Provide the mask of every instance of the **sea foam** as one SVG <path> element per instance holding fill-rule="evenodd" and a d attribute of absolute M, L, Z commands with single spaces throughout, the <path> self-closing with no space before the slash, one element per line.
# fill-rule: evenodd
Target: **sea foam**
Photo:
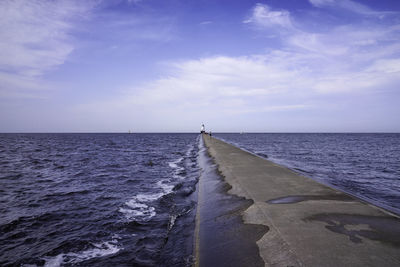
<path fill-rule="evenodd" d="M 93 248 L 79 252 L 75 252 L 63 253 L 53 257 L 48 257 L 44 258 L 45 262 L 45 267 L 56 267 L 61 266 L 65 264 L 76 264 L 93 258 L 102 257 L 114 254 L 118 252 L 121 248 L 117 244 L 117 240 L 114 240 L 101 243 L 93 243 Z"/>

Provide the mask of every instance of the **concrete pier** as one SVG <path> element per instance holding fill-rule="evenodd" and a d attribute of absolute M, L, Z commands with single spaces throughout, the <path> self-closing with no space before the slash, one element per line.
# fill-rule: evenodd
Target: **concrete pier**
<path fill-rule="evenodd" d="M 224 179 L 231 187 L 229 194 L 244 198 L 251 203 L 244 209 L 238 211 L 245 225 L 263 226 L 264 232 L 260 239 L 255 240 L 259 255 L 266 266 L 400 266 L 400 219 L 395 215 L 339 191 L 318 183 L 311 179 L 300 175 L 287 168 L 278 165 L 207 135 L 203 135 L 204 143 Z M 203 247 L 217 246 L 200 237 L 197 241 L 197 252 Z M 223 245 L 229 250 L 230 243 L 230 236 L 226 235 L 227 242 L 218 246 L 219 251 L 224 251 Z M 234 237 L 249 240 L 245 230 L 241 236 L 240 231 Z M 247 258 L 244 252 L 239 247 L 235 249 L 240 257 Z M 197 235 L 204 227 L 199 219 L 197 227 Z M 212 221 L 207 221 L 207 229 L 212 229 Z M 202 254 L 196 254 L 201 266 Z M 207 204 L 206 198 L 201 205 Z M 251 267 L 251 258 L 249 262 Z"/>

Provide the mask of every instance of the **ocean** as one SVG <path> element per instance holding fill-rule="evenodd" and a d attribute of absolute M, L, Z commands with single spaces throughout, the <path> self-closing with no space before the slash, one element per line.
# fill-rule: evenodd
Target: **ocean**
<path fill-rule="evenodd" d="M 203 150 L 199 134 L 0 134 L 0 266 L 191 266 L 193 262 L 194 230 L 197 198 L 196 187 L 199 177 L 203 171 L 199 162 L 199 151 Z M 400 134 L 212 134 L 217 137 L 251 152 L 285 166 L 325 184 L 335 187 L 394 212 L 400 214 Z"/>
<path fill-rule="evenodd" d="M 190 266 L 193 261 L 192 255 L 196 197 L 195 190 L 200 171 L 197 162 L 199 134 L 0 134 L 0 266 Z"/>

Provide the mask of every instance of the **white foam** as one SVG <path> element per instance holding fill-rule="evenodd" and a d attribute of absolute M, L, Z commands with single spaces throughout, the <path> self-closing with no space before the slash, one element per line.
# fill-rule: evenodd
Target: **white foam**
<path fill-rule="evenodd" d="M 164 193 L 164 194 L 168 194 L 172 192 L 174 187 L 174 185 L 170 184 L 166 184 L 171 181 L 167 180 L 161 180 L 157 182 L 157 185 L 163 189 Z"/>
<path fill-rule="evenodd" d="M 149 195 L 139 194 L 128 201 L 124 203 L 127 207 L 128 208 L 120 207 L 119 212 L 123 213 L 128 220 L 135 220 L 133 219 L 139 220 L 146 221 L 150 219 L 156 215 L 155 208 L 144 203 L 143 202 L 149 201 L 157 199 L 155 195 Z"/>
<path fill-rule="evenodd" d="M 168 165 L 169 163 L 169 167 L 174 168 L 172 169 L 178 168 L 178 165 L 174 162 L 169 162 Z"/>
<path fill-rule="evenodd" d="M 156 215 L 155 208 L 148 203 L 150 203 L 155 201 L 159 199 L 163 196 L 169 194 L 173 191 L 174 185 L 168 183 L 171 181 L 167 180 L 161 180 L 156 183 L 160 188 L 163 192 L 147 194 L 142 193 L 132 197 L 129 201 L 125 202 L 125 206 L 119 208 L 119 212 L 123 213 L 128 220 L 132 220 L 147 221 Z"/>
<path fill-rule="evenodd" d="M 102 257 L 113 254 L 117 253 L 120 249 L 117 245 L 117 241 L 115 240 L 101 243 L 93 243 L 94 248 L 83 251 L 76 253 L 75 252 L 63 253 L 53 257 L 48 257 L 44 258 L 45 262 L 45 267 L 56 267 L 60 266 L 64 264 L 74 264 L 88 260 L 93 258 Z"/>
<path fill-rule="evenodd" d="M 128 206 L 133 209 L 144 209 L 148 208 L 148 205 L 141 203 L 136 202 L 134 199 L 131 200 L 125 203 Z"/>
<path fill-rule="evenodd" d="M 63 264 L 64 262 L 63 258 L 65 254 L 61 254 L 51 258 L 45 258 L 45 267 L 52 267 L 61 266 L 62 262 Z"/>
<path fill-rule="evenodd" d="M 189 148 L 186 153 L 186 155 L 188 158 L 194 149 L 194 145 L 189 145 L 188 144 Z"/>
<path fill-rule="evenodd" d="M 182 168 L 178 166 L 179 163 L 183 161 L 184 158 L 182 157 L 180 158 L 179 158 L 176 160 L 172 162 L 170 162 L 168 163 L 170 167 L 174 169 L 177 169 Z"/>
<path fill-rule="evenodd" d="M 119 212 L 123 213 L 128 220 L 132 220 L 147 221 L 156 215 L 155 208 L 149 205 L 148 203 L 155 201 L 162 197 L 166 192 L 159 192 L 161 193 L 145 194 L 138 194 L 130 199 L 129 201 L 125 202 L 125 207 L 120 207 Z"/>
<path fill-rule="evenodd" d="M 184 160 L 184 158 L 182 157 L 172 162 L 170 162 L 168 163 L 170 167 L 174 170 L 174 178 L 178 178 L 182 179 L 183 178 L 179 173 L 184 170 L 184 168 L 178 165 L 178 164 Z"/>
<path fill-rule="evenodd" d="M 179 215 L 171 215 L 170 220 L 168 226 L 168 231 L 170 231 L 174 225 L 176 220 L 178 216 Z"/>
<path fill-rule="evenodd" d="M 140 194 L 136 195 L 133 199 L 136 199 L 137 201 L 144 202 L 149 202 L 157 200 L 162 197 L 162 196 L 166 194 L 163 192 L 159 192 L 161 193 L 145 194 Z"/>
<path fill-rule="evenodd" d="M 122 237 L 118 234 L 114 234 L 112 237 L 113 241 L 115 239 L 122 239 Z"/>
<path fill-rule="evenodd" d="M 146 221 L 150 219 L 156 215 L 155 208 L 153 207 L 148 207 L 148 209 L 131 209 L 121 208 L 120 207 L 119 212 L 123 213 L 128 220 L 138 219 Z"/>

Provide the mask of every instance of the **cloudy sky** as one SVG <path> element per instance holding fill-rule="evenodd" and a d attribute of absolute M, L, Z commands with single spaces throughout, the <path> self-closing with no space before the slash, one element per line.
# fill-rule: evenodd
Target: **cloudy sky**
<path fill-rule="evenodd" d="M 1 0 L 0 5 L 0 132 L 141 132 L 198 132 L 202 123 L 215 132 L 400 132 L 400 0 L 133 0 Z"/>

